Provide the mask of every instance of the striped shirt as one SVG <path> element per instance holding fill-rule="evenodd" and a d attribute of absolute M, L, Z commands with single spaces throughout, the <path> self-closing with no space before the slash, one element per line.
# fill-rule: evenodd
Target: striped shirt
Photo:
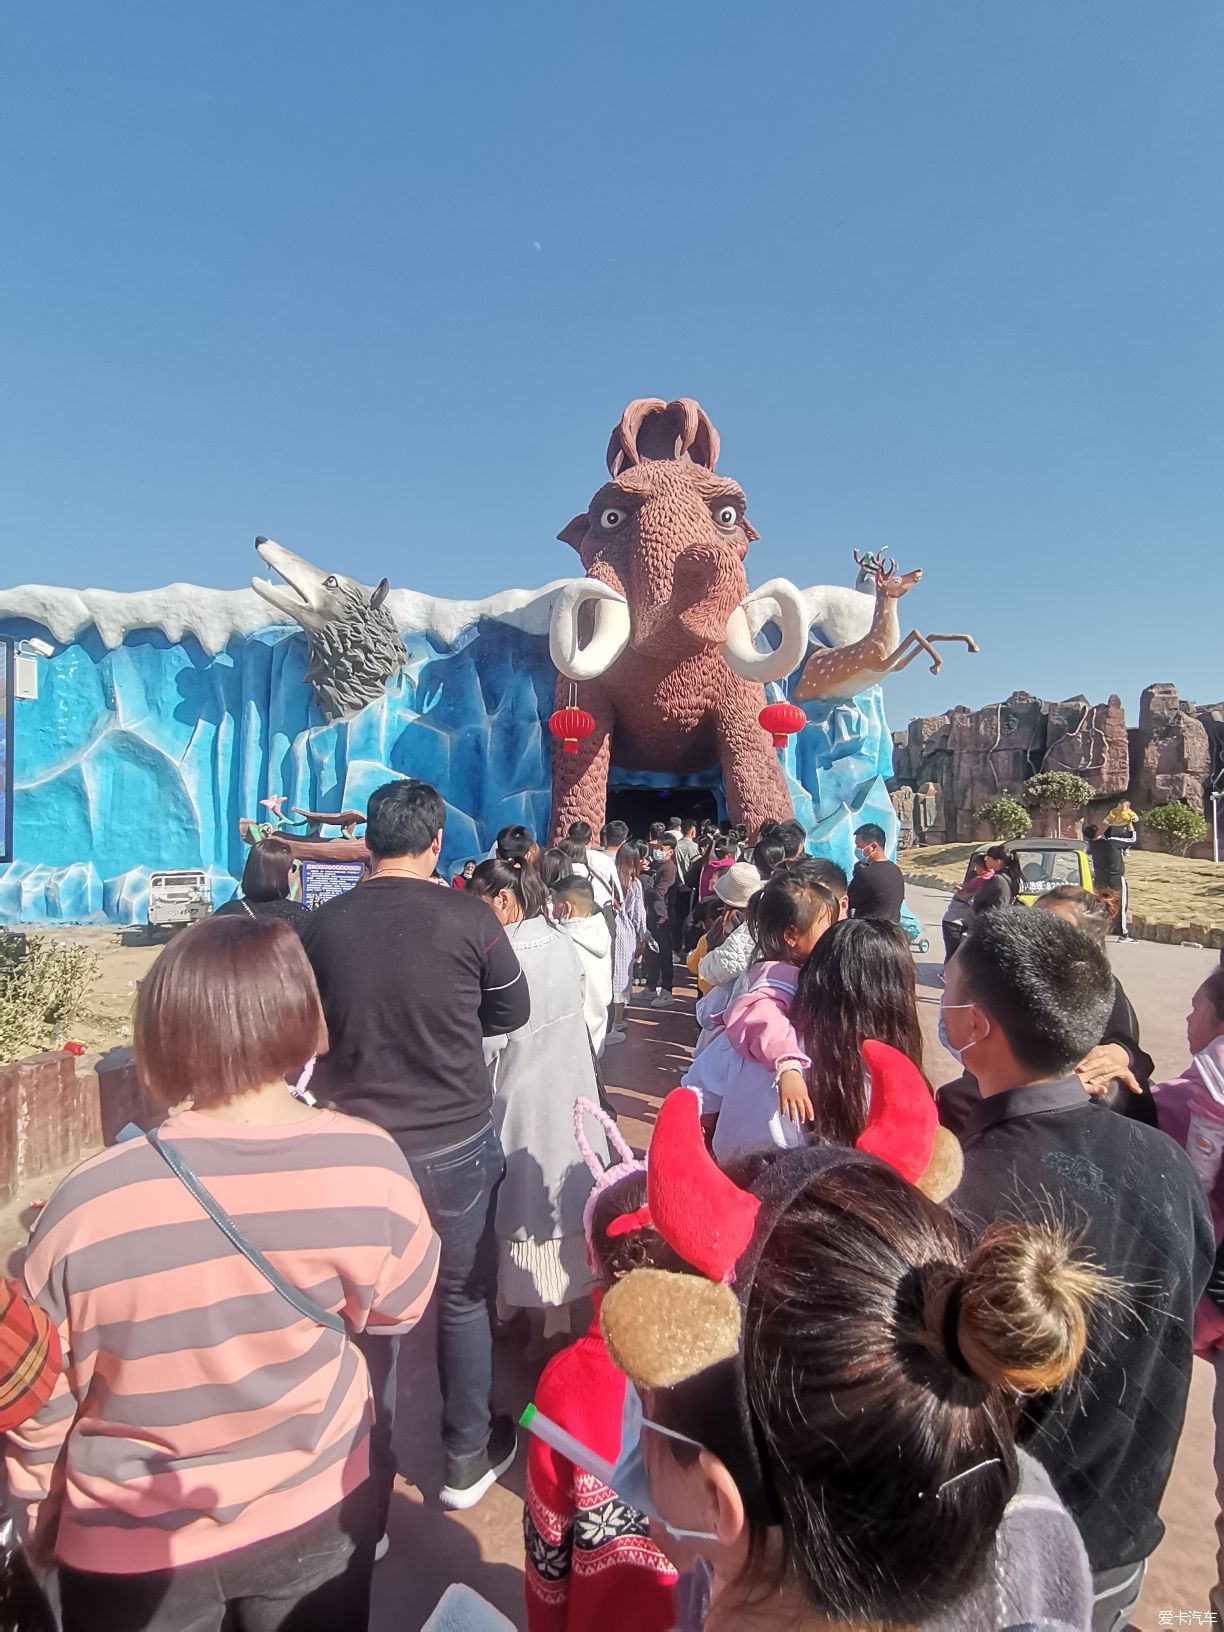
<path fill-rule="evenodd" d="M 296 1528 L 330 1509 L 367 1478 L 371 1412 L 368 1370 L 351 1341 L 301 1315 L 238 1253 L 146 1140 L 114 1146 L 83 1164 L 61 1183 L 39 1220 L 24 1270 L 29 1292 L 58 1325 L 66 1366 L 49 1404 L 8 1440 L 7 1463 L 13 1496 L 35 1503 L 46 1498 L 62 1451 L 64 1491 L 55 1552 L 59 1561 L 83 1570 L 126 1575 L 206 1560 Z M 392 1335 L 411 1330 L 427 1306 L 437 1272 L 438 1244 L 402 1154 L 385 1132 L 334 1112 L 279 1126 L 237 1126 L 191 1111 L 170 1118 L 161 1131 L 250 1240 L 292 1284 L 356 1329 Z"/>

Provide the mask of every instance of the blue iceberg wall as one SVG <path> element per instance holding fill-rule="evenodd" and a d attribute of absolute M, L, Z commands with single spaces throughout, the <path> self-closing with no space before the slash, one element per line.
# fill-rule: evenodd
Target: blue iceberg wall
<path fill-rule="evenodd" d="M 260 800 L 284 793 L 288 805 L 314 809 L 363 808 L 372 789 L 392 777 L 412 775 L 436 784 L 448 804 L 444 868 L 488 850 L 499 827 L 518 820 L 543 834 L 549 818 L 551 741 L 547 728 L 556 683 L 545 640 L 494 620 L 481 620 L 448 645 L 426 631 L 405 633 L 410 663 L 381 699 L 350 720 L 320 725 L 304 675 L 308 653 L 303 635 L 283 625 L 233 639 L 214 657 L 191 634 L 174 643 L 157 631 L 131 630 L 110 650 L 92 627 L 39 664 L 40 696 L 14 703 L 14 863 L 0 867 L 0 922 L 145 922 L 149 872 L 169 868 L 204 868 L 217 905 L 233 895 L 245 855 L 238 818 L 261 816 Z M 806 706 L 810 726 L 790 743 L 783 758 L 797 813 L 810 832 L 809 849 L 851 865 L 853 828 L 864 820 L 880 821 L 895 842 L 896 823 L 884 782 L 891 773 L 891 743 L 878 687 L 850 704 Z M 613 782 L 666 786 L 683 781 L 719 789 L 720 777 L 673 779 L 616 771 Z M 18 639 L 50 632 L 26 620 L 0 620 L 0 632 Z"/>

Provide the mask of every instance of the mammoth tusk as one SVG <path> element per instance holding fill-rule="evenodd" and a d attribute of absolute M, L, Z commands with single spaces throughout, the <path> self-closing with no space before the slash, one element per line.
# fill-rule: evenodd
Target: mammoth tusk
<path fill-rule="evenodd" d="M 581 681 L 593 679 L 606 672 L 622 653 L 630 638 L 630 617 L 628 604 L 623 595 L 598 580 L 584 578 L 571 581 L 561 591 L 553 607 L 549 635 L 550 654 L 556 667 L 568 680 Z M 588 601 L 595 603 L 595 622 L 593 635 L 585 648 L 579 644 L 578 617 L 581 606 Z"/>
<path fill-rule="evenodd" d="M 733 672 L 742 678 L 763 683 L 783 679 L 803 663 L 808 651 L 810 619 L 805 597 L 791 582 L 778 578 L 770 581 L 749 596 L 731 613 L 722 650 L 727 663 Z M 772 620 L 780 626 L 781 640 L 776 650 L 762 651 L 757 647 L 749 614 L 754 611 L 764 614 L 759 626 Z"/>

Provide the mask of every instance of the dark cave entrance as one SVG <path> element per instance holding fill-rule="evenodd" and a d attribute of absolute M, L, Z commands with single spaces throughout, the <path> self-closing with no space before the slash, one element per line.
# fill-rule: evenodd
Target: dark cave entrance
<path fill-rule="evenodd" d="M 607 793 L 606 818 L 608 822 L 618 820 L 626 823 L 633 838 L 645 838 L 651 823 L 658 821 L 667 822 L 671 817 L 692 818 L 699 823 L 705 819 L 718 820 L 726 814 L 720 787 L 610 785 Z"/>

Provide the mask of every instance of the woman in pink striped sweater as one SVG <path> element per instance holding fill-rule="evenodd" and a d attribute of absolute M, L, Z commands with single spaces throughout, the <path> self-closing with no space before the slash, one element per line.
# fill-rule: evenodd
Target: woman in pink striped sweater
<path fill-rule="evenodd" d="M 147 1096 L 165 1106 L 188 1104 L 165 1121 L 159 1135 L 289 1287 L 282 1290 L 235 1246 L 163 1155 L 144 1138 L 119 1145 L 87 1161 L 62 1182 L 39 1219 L 24 1269 L 28 1291 L 58 1325 L 65 1367 L 51 1401 L 7 1442 L 12 1495 L 31 1504 L 35 1541 L 61 1568 L 64 1631 L 218 1632 L 231 1608 L 245 1632 L 282 1627 L 365 1627 L 375 1545 L 367 1480 L 371 1406 L 366 1364 L 344 1330 L 396 1335 L 412 1329 L 428 1304 L 437 1269 L 437 1242 L 397 1145 L 373 1125 L 300 1103 L 285 1086 L 327 1042 L 313 975 L 297 936 L 283 923 L 237 917 L 209 920 L 176 936 L 142 986 L 136 1020 L 136 1065 Z"/>

